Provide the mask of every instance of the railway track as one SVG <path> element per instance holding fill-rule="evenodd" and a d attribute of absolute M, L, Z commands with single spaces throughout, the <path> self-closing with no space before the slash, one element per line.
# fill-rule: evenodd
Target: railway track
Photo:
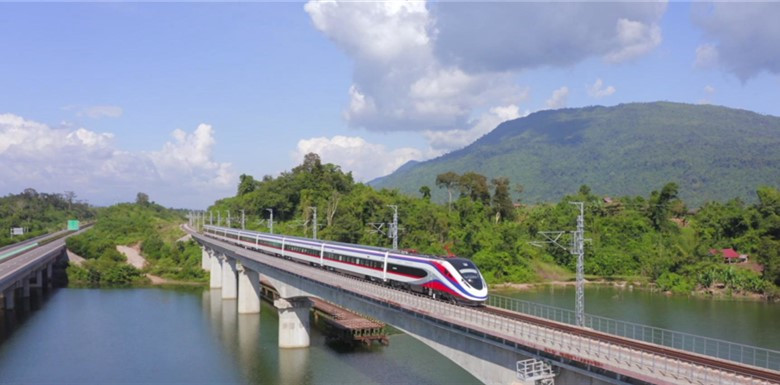
<path fill-rule="evenodd" d="M 467 306 L 473 309 L 512 320 L 519 321 L 566 333 L 576 334 L 606 343 L 652 354 L 710 368 L 739 376 L 747 377 L 771 384 L 780 384 L 780 372 L 730 361 L 700 354 L 693 353 L 646 342 L 618 336 L 589 329 L 532 316 L 492 306 Z M 378 286 L 388 290 L 398 291 L 414 295 L 434 301 L 452 304 L 452 302 L 440 299 L 434 299 L 426 295 L 395 288 L 382 283 L 348 274 L 332 272 L 341 276 Z M 230 244 L 249 249 L 244 245 L 233 240 Z M 270 256 L 275 255 L 254 249 L 253 251 Z M 466 306 L 461 303 L 455 306 Z"/>
<path fill-rule="evenodd" d="M 773 383 L 780 384 L 780 373 L 772 370 L 750 366 L 703 355 L 696 354 L 636 340 L 629 339 L 601 332 L 523 314 L 491 306 L 485 306 L 478 309 L 487 313 L 568 333 L 576 334 L 623 347 L 652 353 L 704 366 L 766 381 Z"/>

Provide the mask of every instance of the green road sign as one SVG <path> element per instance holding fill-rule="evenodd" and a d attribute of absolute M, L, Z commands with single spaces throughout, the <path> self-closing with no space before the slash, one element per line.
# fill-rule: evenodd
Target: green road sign
<path fill-rule="evenodd" d="M 78 231 L 79 229 L 79 221 L 77 220 L 68 220 L 67 225 L 67 230 L 72 231 Z"/>

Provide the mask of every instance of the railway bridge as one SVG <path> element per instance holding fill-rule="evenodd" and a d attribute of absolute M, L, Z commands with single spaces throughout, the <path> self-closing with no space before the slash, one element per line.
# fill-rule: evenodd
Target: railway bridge
<path fill-rule="evenodd" d="M 561 310 L 502 297 L 492 296 L 487 306 L 477 308 L 457 305 L 268 255 L 236 245 L 236 239 L 207 237 L 186 228 L 203 248 L 203 268 L 210 271 L 210 287 L 221 290 L 222 299 L 237 299 L 237 312 L 242 313 L 260 312 L 260 274 L 277 289 L 281 298 L 274 303 L 279 312 L 279 346 L 285 349 L 309 346 L 309 297 L 317 297 L 377 319 L 405 331 L 450 359 L 486 384 L 607 384 L 780 384 L 780 352 L 773 351 L 606 319 L 588 316 L 584 328 L 571 325 L 574 316 Z"/>

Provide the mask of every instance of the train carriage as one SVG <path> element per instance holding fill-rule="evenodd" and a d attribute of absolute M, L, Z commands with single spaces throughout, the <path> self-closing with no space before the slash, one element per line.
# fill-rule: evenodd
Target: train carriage
<path fill-rule="evenodd" d="M 327 241 L 243 230 L 208 225 L 203 228 L 206 235 L 225 240 L 243 247 L 337 272 L 384 283 L 390 286 L 429 295 L 433 297 L 478 306 L 487 300 L 487 285 L 478 269 L 470 260 L 463 258 L 448 258 L 401 252 L 384 248 Z"/>

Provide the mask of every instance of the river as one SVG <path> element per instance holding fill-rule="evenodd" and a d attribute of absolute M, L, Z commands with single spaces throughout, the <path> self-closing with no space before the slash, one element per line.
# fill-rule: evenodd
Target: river
<path fill-rule="evenodd" d="M 713 299 L 702 297 L 679 295 L 667 295 L 647 290 L 594 285 L 585 289 L 585 312 L 589 314 L 713 338 L 780 351 L 780 304 L 746 299 Z M 530 290 L 516 291 L 492 291 L 496 294 L 572 310 L 574 309 L 575 288 L 571 286 L 543 285 Z"/>
<path fill-rule="evenodd" d="M 415 339 L 403 334 L 391 335 L 389 347 L 375 345 L 370 348 L 346 349 L 326 344 L 324 336 L 314 328 L 309 349 L 279 349 L 277 345 L 278 319 L 275 309 L 264 302 L 260 315 L 237 315 L 235 300 L 221 301 L 219 291 L 195 288 L 73 289 L 57 289 L 49 296 L 35 296 L 18 310 L 4 314 L 0 324 L 0 383 L 241 383 L 264 384 L 478 384 L 474 377 Z M 588 313 L 780 350 L 780 306 L 761 302 L 707 299 L 679 296 L 666 296 L 641 290 L 631 290 L 608 287 L 591 287 L 586 290 L 586 309 Z M 573 309 L 574 288 L 549 286 L 534 290 L 499 294 Z"/>
<path fill-rule="evenodd" d="M 263 302 L 261 315 L 237 315 L 235 300 L 221 300 L 219 292 L 201 288 L 137 289 L 58 289 L 49 298 L 34 298 L 29 309 L 6 314 L 0 327 L 0 383 L 77 383 L 81 384 L 134 383 L 189 383 L 316 384 L 476 384 L 477 380 L 459 367 L 412 337 L 401 334 L 390 336 L 390 345 L 351 350 L 327 345 L 324 336 L 314 328 L 309 349 L 279 349 L 277 345 L 278 319 L 275 309 Z"/>

